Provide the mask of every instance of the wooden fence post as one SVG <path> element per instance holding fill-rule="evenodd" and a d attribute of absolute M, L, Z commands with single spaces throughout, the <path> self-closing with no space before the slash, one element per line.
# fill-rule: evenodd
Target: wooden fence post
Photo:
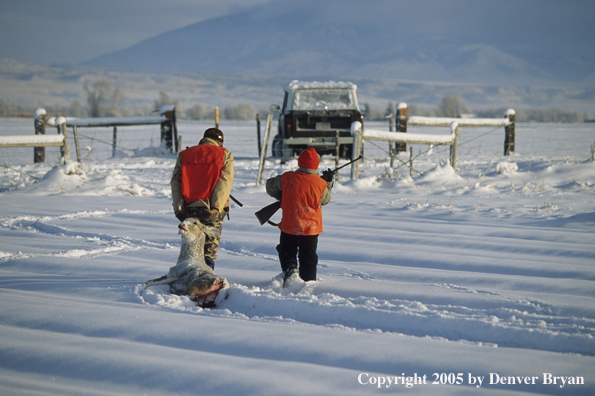
<path fill-rule="evenodd" d="M 515 153 L 515 111 L 512 109 L 508 109 L 504 115 L 509 121 L 509 125 L 505 126 L 505 134 L 504 151 L 504 155 L 507 156 Z"/>
<path fill-rule="evenodd" d="M 392 112 L 388 115 L 389 125 L 389 132 L 393 132 L 394 130 L 394 126 L 395 120 L 396 118 L 394 110 L 393 112 Z M 393 155 L 394 147 L 396 147 L 396 143 L 390 142 L 389 140 L 388 144 L 389 152 L 392 158 Z M 392 170 L 392 166 L 391 164 L 391 168 Z"/>
<path fill-rule="evenodd" d="M 166 148 L 171 148 L 171 138 L 167 138 L 171 136 L 170 132 L 171 132 L 167 121 L 165 121 L 161 123 L 160 128 L 160 144 L 165 145 Z"/>
<path fill-rule="evenodd" d="M 260 158 L 262 154 L 262 150 L 261 131 L 261 123 L 260 114 L 256 114 L 257 134 L 258 151 L 259 157 Z"/>
<path fill-rule="evenodd" d="M 265 136 L 263 150 L 261 155 L 261 159 L 258 174 L 257 183 L 259 186 L 262 182 L 262 176 L 264 171 L 264 167 L 266 158 L 266 155 L 268 147 L 268 143 L 273 116 L 273 114 L 269 114 L 268 118 L 265 132 Z"/>
<path fill-rule="evenodd" d="M 117 128 L 115 125 L 113 128 L 112 151 L 112 156 L 113 158 L 116 154 L 117 146 Z"/>
<path fill-rule="evenodd" d="M 165 144 L 165 146 L 170 152 L 174 152 L 173 140 L 174 123 L 175 119 L 174 115 L 175 107 L 174 105 L 163 105 L 159 107 L 159 111 L 160 115 L 166 118 L 161 124 L 161 144 Z"/>
<path fill-rule="evenodd" d="M 394 168 L 394 164 L 395 156 L 397 152 L 399 143 L 389 141 L 390 168 L 391 170 Z M 399 129 L 394 127 L 396 116 L 395 112 L 394 112 L 390 114 L 389 123 L 389 132 L 393 132 L 395 129 Z"/>
<path fill-rule="evenodd" d="M 399 103 L 398 106 L 397 112 L 396 131 L 406 133 L 407 131 L 407 103 Z M 407 148 L 406 143 L 395 143 L 397 154 L 401 152 L 406 152 Z"/>
<path fill-rule="evenodd" d="M 451 133 L 455 133 L 455 137 L 453 142 L 451 146 L 451 165 L 455 171 L 456 173 L 456 166 L 458 149 L 459 131 L 459 127 L 457 122 L 455 121 L 454 121 L 450 123 Z"/>
<path fill-rule="evenodd" d="M 361 154 L 363 141 L 362 134 L 362 124 L 356 121 L 352 123 L 351 128 L 351 132 L 353 137 L 352 154 L 352 160 L 354 160 Z M 351 180 L 357 180 L 359 175 L 359 161 L 355 161 L 351 166 Z"/>
<path fill-rule="evenodd" d="M 37 135 L 45 135 L 45 121 L 46 111 L 41 108 L 37 108 L 33 113 L 34 117 L 34 121 L 35 133 Z M 34 147 L 34 163 L 41 163 L 45 161 L 45 147 Z"/>
<path fill-rule="evenodd" d="M 77 126 L 73 126 L 73 133 L 75 144 L 76 153 L 77 157 L 77 163 L 78 161 L 81 165 L 82 163 L 82 158 L 80 148 L 79 136 L 78 135 Z"/>
<path fill-rule="evenodd" d="M 61 116 L 56 118 L 55 123 L 57 127 L 58 134 L 62 134 L 64 137 L 64 142 L 63 147 L 62 145 L 60 149 L 63 165 L 67 161 L 71 161 L 69 146 L 67 137 L 66 118 Z"/>
<path fill-rule="evenodd" d="M 339 167 L 340 147 L 340 132 L 338 129 L 336 132 L 336 151 L 335 164 L 335 168 L 337 168 Z M 338 170 L 335 174 L 335 178 L 336 182 L 339 182 L 339 172 Z"/>
<path fill-rule="evenodd" d="M 173 137 L 173 150 L 171 150 L 177 153 L 179 151 L 178 135 L 177 126 L 176 113 L 175 106 L 172 110 L 172 117 Z"/>

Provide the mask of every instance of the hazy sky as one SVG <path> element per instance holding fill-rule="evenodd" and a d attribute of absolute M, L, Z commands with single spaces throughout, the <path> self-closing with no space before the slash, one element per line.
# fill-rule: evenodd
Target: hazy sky
<path fill-rule="evenodd" d="M 161 33 L 191 24 L 237 11 L 254 5 L 266 3 L 271 0 L 0 0 L 0 58 L 8 58 L 34 61 L 40 63 L 72 64 L 87 60 L 109 52 L 119 50 Z"/>
<path fill-rule="evenodd" d="M 49 64 L 75 64 L 111 52 L 123 49 L 161 33 L 209 19 L 240 11 L 247 8 L 268 3 L 273 0 L 0 0 L 0 58 L 11 58 Z M 576 51 L 592 51 L 594 41 L 592 20 L 595 15 L 595 0 L 473 0 L 423 0 L 424 4 L 421 8 L 418 0 L 362 0 L 362 11 L 356 19 L 385 18 L 391 22 L 422 30 L 427 34 L 438 34 L 444 30 L 451 37 L 457 34 L 473 36 L 481 28 L 480 24 L 492 15 L 499 14 L 503 27 L 510 23 L 527 25 L 523 37 L 513 38 L 526 44 L 529 51 L 537 41 L 543 45 L 534 47 L 539 51 L 548 48 L 569 46 L 574 44 Z M 307 2 L 302 0 L 282 0 L 277 6 L 304 4 L 307 13 Z M 405 9 L 420 15 L 403 15 Z M 358 0 L 346 0 L 356 4 Z"/>

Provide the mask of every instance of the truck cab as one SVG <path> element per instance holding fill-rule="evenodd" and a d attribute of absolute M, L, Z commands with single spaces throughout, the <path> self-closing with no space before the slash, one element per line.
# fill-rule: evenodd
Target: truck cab
<path fill-rule="evenodd" d="M 278 132 L 274 139 L 272 148 L 273 156 L 285 160 L 289 159 L 308 148 L 315 148 L 319 155 L 329 154 L 336 155 L 337 133 L 339 133 L 339 157 L 344 158 L 351 158 L 353 139 L 350 125 L 355 121 L 363 122 L 363 111 L 358 103 L 356 93 L 357 86 L 349 82 L 311 82 L 291 81 L 284 90 L 284 98 L 282 106 L 276 105 L 271 105 L 271 111 L 280 112 L 278 123 Z"/>

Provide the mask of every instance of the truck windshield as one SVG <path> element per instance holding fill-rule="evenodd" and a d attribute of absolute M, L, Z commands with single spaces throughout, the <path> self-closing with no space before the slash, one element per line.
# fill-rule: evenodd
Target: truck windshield
<path fill-rule="evenodd" d="M 312 90 L 296 90 L 294 93 L 292 110 L 307 110 L 330 109 L 336 109 L 355 108 L 355 105 L 352 92 L 350 90 L 342 89 L 316 89 Z"/>

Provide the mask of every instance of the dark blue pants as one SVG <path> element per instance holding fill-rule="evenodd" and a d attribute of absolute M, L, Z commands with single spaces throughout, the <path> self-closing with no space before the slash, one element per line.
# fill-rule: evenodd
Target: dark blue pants
<path fill-rule="evenodd" d="M 309 281 L 316 280 L 318 258 L 317 251 L 318 235 L 312 235 L 308 236 L 300 235 L 293 235 L 281 232 L 280 242 L 277 248 L 282 270 L 284 272 L 291 267 L 297 269 L 298 267 L 298 256 L 299 258 L 299 274 L 303 281 Z"/>

